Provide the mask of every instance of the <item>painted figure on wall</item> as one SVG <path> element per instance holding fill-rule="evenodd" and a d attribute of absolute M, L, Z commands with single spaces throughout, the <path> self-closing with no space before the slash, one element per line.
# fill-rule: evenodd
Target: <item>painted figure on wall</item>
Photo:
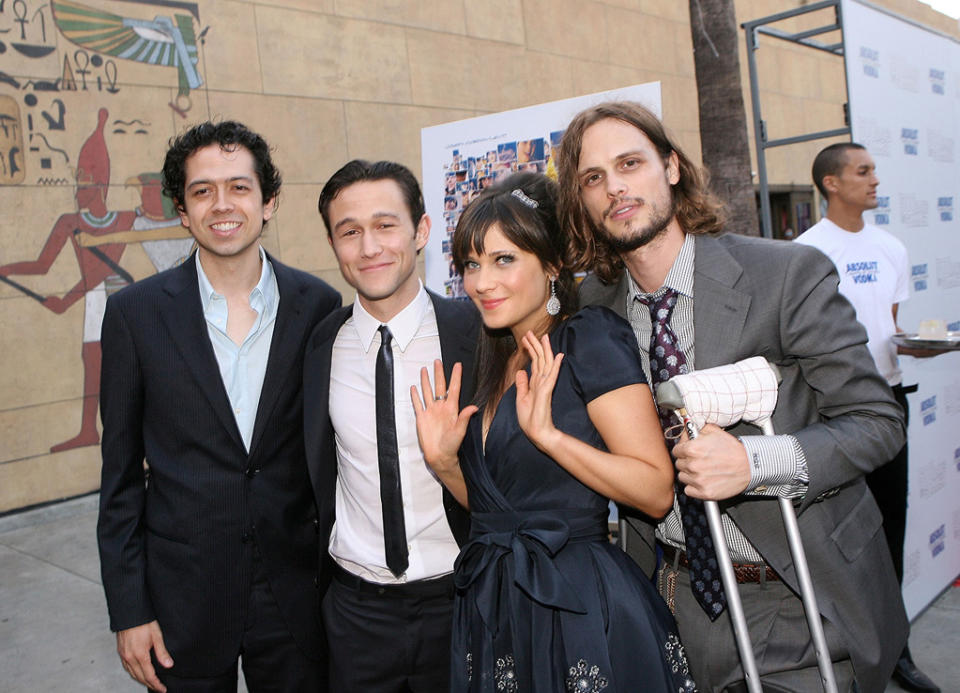
<path fill-rule="evenodd" d="M 140 187 L 142 206 L 136 210 L 111 211 L 107 205 L 110 177 L 110 159 L 104 136 L 104 128 L 108 118 L 108 109 L 100 108 L 96 127 L 80 149 L 76 171 L 76 211 L 61 215 L 54 225 L 36 260 L 9 263 L 0 267 L 0 279 L 36 299 L 46 308 L 60 315 L 80 300 L 84 299 L 84 319 L 81 355 L 84 370 L 83 399 L 80 430 L 75 437 L 51 447 L 51 453 L 100 443 L 96 420 L 101 362 L 100 326 L 107 295 L 132 282 L 134 278 L 119 264 L 127 243 L 151 240 L 164 241 L 165 237 L 156 236 L 155 227 L 176 227 L 177 219 L 172 209 L 166 210 L 159 198 L 159 178 L 146 173 L 128 181 Z M 80 272 L 80 280 L 63 295 L 40 296 L 8 278 L 14 275 L 46 275 L 68 244 L 73 248 Z M 189 240 L 184 248 L 176 248 L 173 255 L 184 256 L 189 248 Z M 172 264 L 169 253 L 161 253 L 160 264 Z M 184 234 L 163 230 L 167 236 Z"/>

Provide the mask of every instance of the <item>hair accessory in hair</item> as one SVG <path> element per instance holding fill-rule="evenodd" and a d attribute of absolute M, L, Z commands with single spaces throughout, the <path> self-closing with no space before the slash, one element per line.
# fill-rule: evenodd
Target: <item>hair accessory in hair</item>
<path fill-rule="evenodd" d="M 526 195 L 521 189 L 517 188 L 512 191 L 511 195 L 515 197 L 528 207 L 533 208 L 539 208 L 539 203 L 535 200 Z"/>

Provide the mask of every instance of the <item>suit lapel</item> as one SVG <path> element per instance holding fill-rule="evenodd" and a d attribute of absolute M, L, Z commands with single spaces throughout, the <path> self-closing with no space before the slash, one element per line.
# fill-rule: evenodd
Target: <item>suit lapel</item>
<path fill-rule="evenodd" d="M 445 378 L 449 381 L 453 365 L 459 361 L 462 365 L 461 395 L 459 404 L 461 408 L 468 404 L 473 392 L 473 366 L 476 343 L 467 327 L 448 303 L 432 292 L 427 292 L 433 304 L 436 316 Z"/>
<path fill-rule="evenodd" d="M 308 464 L 312 478 L 319 478 L 319 467 L 325 448 L 323 442 L 333 436 L 329 415 L 329 400 L 332 351 L 337 334 L 344 323 L 352 314 L 352 304 L 340 308 L 329 315 L 321 322 L 307 347 L 304 363 L 304 413 L 305 417 L 304 426 Z M 337 460 L 332 460 L 334 468 Z"/>
<path fill-rule="evenodd" d="M 743 273 L 743 269 L 717 238 L 706 236 L 696 236 L 694 283 L 694 324 L 696 348 L 695 369 L 700 370 L 729 363 L 740 358 L 738 346 L 751 301 L 750 295 L 734 288 Z"/>
<path fill-rule="evenodd" d="M 274 409 L 285 382 L 293 373 L 291 366 L 296 359 L 307 327 L 302 317 L 303 311 L 303 292 L 304 288 L 287 267 L 276 261 L 268 253 L 267 258 L 271 262 L 277 282 L 279 297 L 279 301 L 265 374 L 261 390 L 250 449 L 251 455 L 255 452 L 262 436 L 267 422 Z"/>
<path fill-rule="evenodd" d="M 222 424 L 243 451 L 244 445 L 224 387 L 215 355 L 209 338 L 207 325 L 202 310 L 196 264 L 196 254 L 169 273 L 163 288 L 169 298 L 161 308 L 161 316 L 187 367 Z"/>

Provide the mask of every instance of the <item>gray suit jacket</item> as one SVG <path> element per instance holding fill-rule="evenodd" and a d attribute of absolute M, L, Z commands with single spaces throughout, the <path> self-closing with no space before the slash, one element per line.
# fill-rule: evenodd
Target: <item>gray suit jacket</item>
<path fill-rule="evenodd" d="M 809 489 L 798 508 L 798 519 L 821 613 L 843 632 L 863 691 L 883 690 L 906 639 L 908 626 L 901 596 L 881 527 L 881 516 L 863 476 L 893 457 L 904 441 L 903 415 L 884 380 L 878 374 L 866 346 L 866 334 L 849 303 L 837 291 L 838 278 L 833 263 L 814 248 L 730 234 L 716 237 L 697 236 L 694 279 L 694 319 L 697 369 L 704 369 L 759 355 L 777 365 L 783 378 L 772 422 L 776 433 L 793 433 L 804 451 L 809 470 Z M 795 592 L 799 590 L 777 502 L 741 496 L 722 506 L 765 559 Z M 605 285 L 592 276 L 583 281 L 581 304 L 604 304 L 624 316 L 628 284 L 625 274 L 617 284 Z M 652 523 L 631 521 L 640 537 L 628 543 L 631 555 L 651 574 L 655 559 Z M 759 434 L 756 428 L 741 424 L 729 430 L 734 435 Z"/>

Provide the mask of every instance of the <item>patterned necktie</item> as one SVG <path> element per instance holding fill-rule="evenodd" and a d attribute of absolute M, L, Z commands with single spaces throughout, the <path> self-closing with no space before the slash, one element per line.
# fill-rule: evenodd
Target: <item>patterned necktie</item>
<path fill-rule="evenodd" d="M 408 556 L 402 500 L 397 436 L 394 406 L 394 383 L 393 354 L 391 345 L 392 335 L 386 324 L 379 327 L 381 342 L 375 365 L 376 430 L 386 565 L 397 578 L 404 573 L 408 566 Z"/>
<path fill-rule="evenodd" d="M 677 482 L 676 491 L 685 538 L 686 552 L 690 566 L 691 586 L 695 597 L 711 620 L 715 620 L 725 608 L 726 598 L 721 581 L 714 545 L 709 530 L 702 500 L 688 497 Z M 652 299 L 638 298 L 651 310 L 652 332 L 650 348 L 650 369 L 653 387 L 677 375 L 687 373 L 688 369 L 685 356 L 669 323 L 677 298 L 677 292 L 668 288 L 662 296 Z M 671 425 L 670 411 L 658 409 L 661 425 L 665 431 Z M 666 445 L 672 449 L 673 443 L 669 438 Z"/>

